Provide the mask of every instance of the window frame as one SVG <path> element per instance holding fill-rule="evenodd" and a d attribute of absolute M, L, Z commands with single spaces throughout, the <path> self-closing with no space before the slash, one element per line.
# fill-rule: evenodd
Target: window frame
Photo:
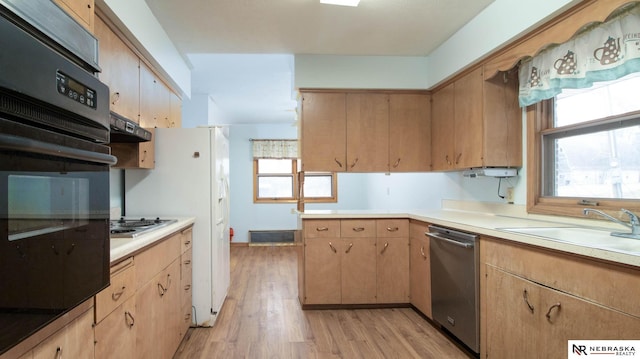
<path fill-rule="evenodd" d="M 330 175 L 332 179 L 332 197 L 303 197 L 302 200 L 305 203 L 337 203 L 337 176 L 335 172 L 314 172 L 307 174 L 298 171 L 298 164 L 299 160 L 294 158 L 288 159 L 292 161 L 291 173 L 283 174 L 258 174 L 259 167 L 258 162 L 262 158 L 253 158 L 253 203 L 296 203 L 300 201 L 303 188 L 302 188 L 304 179 L 300 177 L 303 175 Z M 258 198 L 258 189 L 259 177 L 292 177 L 292 197 L 270 198 Z"/>
<path fill-rule="evenodd" d="M 561 197 L 547 196 L 543 195 L 544 169 L 544 153 L 543 134 L 553 132 L 554 109 L 554 100 L 550 99 L 536 103 L 526 108 L 527 137 L 527 212 L 536 214 L 570 216 L 584 218 L 583 208 L 597 208 L 601 210 L 617 213 L 623 208 L 636 212 L 640 210 L 640 200 L 634 199 L 621 199 L 581 197 Z M 609 117 L 588 122 L 589 125 L 604 124 L 613 118 Z M 613 117 L 618 118 L 626 118 L 631 114 L 624 114 Z"/>

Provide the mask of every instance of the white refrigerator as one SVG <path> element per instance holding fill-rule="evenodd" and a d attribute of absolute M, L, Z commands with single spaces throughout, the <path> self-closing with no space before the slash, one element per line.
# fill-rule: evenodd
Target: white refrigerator
<path fill-rule="evenodd" d="M 151 170 L 125 170 L 125 213 L 127 217 L 165 218 L 180 217 L 196 217 L 193 229 L 192 263 L 193 277 L 192 287 L 193 303 L 193 324 L 200 326 L 213 326 L 227 294 L 230 278 L 229 247 L 229 155 L 228 128 L 214 127 L 202 127 L 198 128 L 176 128 L 170 129 L 156 128 L 155 133 L 155 168 Z"/>

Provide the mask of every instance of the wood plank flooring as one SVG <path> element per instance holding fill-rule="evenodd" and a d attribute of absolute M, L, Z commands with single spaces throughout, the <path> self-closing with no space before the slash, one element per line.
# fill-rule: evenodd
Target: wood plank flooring
<path fill-rule="evenodd" d="M 188 332 L 175 355 L 174 359 L 189 358 L 370 358 L 469 358 L 466 354 L 448 340 L 428 322 L 411 308 L 386 309 L 326 310 L 302 310 L 297 297 L 297 261 L 296 248 L 291 246 L 252 246 L 244 247 L 232 246 L 231 251 L 231 285 L 224 305 L 213 328 L 191 328 Z"/>

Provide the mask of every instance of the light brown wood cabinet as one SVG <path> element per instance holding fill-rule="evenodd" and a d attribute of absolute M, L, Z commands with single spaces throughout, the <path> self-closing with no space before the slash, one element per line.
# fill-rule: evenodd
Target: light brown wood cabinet
<path fill-rule="evenodd" d="M 54 0 L 54 2 L 60 6 L 64 10 L 72 17 L 81 25 L 86 28 L 90 32 L 94 33 L 94 21 L 95 17 L 94 6 L 94 0 Z"/>
<path fill-rule="evenodd" d="M 93 310 L 88 310 L 63 328 L 43 341 L 33 349 L 33 359 L 44 359 L 64 357 L 73 358 L 94 358 L 94 349 Z"/>
<path fill-rule="evenodd" d="M 165 84 L 129 44 L 122 38 L 109 21 L 97 16 L 96 21 L 96 36 L 99 40 L 100 48 L 100 64 L 103 70 L 100 76 L 101 81 L 108 85 L 110 90 L 110 110 L 124 117 L 137 123 L 142 127 L 151 131 L 155 128 L 181 127 L 181 98 Z M 137 143 L 111 143 L 112 154 L 118 158 L 118 162 L 113 168 L 136 168 L 153 169 L 155 165 L 155 140 L 152 135 L 152 141 Z"/>
<path fill-rule="evenodd" d="M 117 156 L 118 162 L 112 167 L 117 168 L 134 168 L 153 169 L 155 166 L 155 146 L 156 140 L 137 143 L 112 143 L 110 144 L 112 155 Z M 151 132 L 153 137 L 155 134 L 155 128 L 145 128 Z"/>
<path fill-rule="evenodd" d="M 192 242 L 192 228 L 188 228 L 180 233 L 182 246 L 180 260 L 181 264 L 180 271 L 180 306 L 181 310 L 180 317 L 180 337 L 183 337 L 192 323 Z"/>
<path fill-rule="evenodd" d="M 95 30 L 95 35 L 99 40 L 100 60 L 100 64 L 102 71 L 99 75 L 100 80 L 106 84 L 109 88 L 109 92 L 110 110 L 124 117 L 137 123 L 139 122 L 139 108 L 140 100 L 139 77 L 138 73 L 140 64 L 139 58 L 109 27 L 106 22 L 99 17 L 96 17 Z"/>
<path fill-rule="evenodd" d="M 481 241 L 481 332 L 481 357 L 494 358 L 566 358 L 568 339 L 605 340 L 637 339 L 640 328 L 640 310 L 630 298 L 638 294 L 628 292 L 640 287 L 640 273 L 637 269 L 604 262 L 600 263 L 588 259 L 534 247 L 529 247 L 482 236 Z"/>
<path fill-rule="evenodd" d="M 410 284 L 411 304 L 426 316 L 432 319 L 431 288 L 431 282 L 429 237 L 424 234 L 428 229 L 428 223 L 412 220 L 409 224 L 410 250 Z"/>
<path fill-rule="evenodd" d="M 387 91 L 374 91 L 302 90 L 302 123 L 300 136 L 302 147 L 302 167 L 304 171 L 361 172 L 407 172 L 428 171 L 430 167 L 430 96 L 423 92 Z"/>
<path fill-rule="evenodd" d="M 303 171 L 318 171 L 341 172 L 346 171 L 346 94 L 342 92 L 302 92 L 302 125 L 300 131 L 302 166 Z"/>
<path fill-rule="evenodd" d="M 95 302 L 95 358 L 118 357 L 122 358 L 135 356 L 136 329 L 135 294 L 136 287 L 135 272 L 133 256 L 111 267 L 111 285 L 96 295 Z"/>
<path fill-rule="evenodd" d="M 518 104 L 518 85 L 516 73 L 500 73 L 491 79 L 483 80 L 483 67 L 478 67 L 432 94 L 431 139 L 432 169 L 438 171 L 456 170 L 474 167 L 518 167 L 522 165 L 522 114 Z"/>
<path fill-rule="evenodd" d="M 406 219 L 378 219 L 376 222 L 376 248 L 377 254 L 376 263 L 377 267 L 376 276 L 376 303 L 406 303 L 410 302 L 410 274 L 409 251 L 409 221 Z"/>
<path fill-rule="evenodd" d="M 408 219 L 314 219 L 303 221 L 304 249 L 302 259 L 302 276 L 299 288 L 302 305 L 325 304 L 346 304 L 409 303 L 408 238 Z"/>

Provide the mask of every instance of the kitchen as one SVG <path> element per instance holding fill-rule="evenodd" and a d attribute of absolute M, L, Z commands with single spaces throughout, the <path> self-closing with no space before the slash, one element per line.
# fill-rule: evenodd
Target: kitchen
<path fill-rule="evenodd" d="M 340 202 L 333 205 L 305 205 L 308 210 L 322 209 L 363 211 L 381 209 L 403 213 L 409 209 L 436 209 L 441 207 L 442 199 L 447 206 L 477 206 L 478 202 L 503 203 L 496 194 L 500 195 L 499 179 L 487 177 L 465 177 L 460 171 L 436 173 L 393 173 L 387 176 L 383 173 L 368 174 L 364 173 L 338 173 Z M 380 78 L 356 69 L 362 65 L 362 59 L 348 56 L 343 57 L 303 55 L 295 56 L 296 88 L 334 88 L 338 82 L 347 88 L 420 88 L 425 83 L 437 84 L 473 60 L 453 60 L 456 49 L 450 49 L 451 53 L 447 52 L 447 46 L 455 47 L 455 36 L 452 41 L 429 57 L 429 74 L 425 71 L 424 60 L 417 58 L 379 58 L 365 59 L 368 69 L 411 68 L 417 70 L 408 74 L 400 72 L 392 80 Z M 245 242 L 248 229 L 297 229 L 297 217 L 290 212 L 296 205 L 254 205 L 243 188 L 251 188 L 246 181 L 252 178 L 248 140 L 252 138 L 297 138 L 297 128 L 288 125 L 238 126 L 236 132 L 232 127 L 230 133 L 230 172 L 231 222 L 236 230 L 236 241 Z M 521 209 L 527 201 L 527 169 L 522 167 L 517 178 L 504 179 L 503 184 L 513 187 L 515 205 Z M 552 10 L 536 8 L 540 17 L 532 20 L 529 26 L 536 24 L 551 13 L 558 13 L 570 6 L 562 3 Z M 274 218 L 256 227 L 254 223 L 243 228 L 241 224 L 249 222 L 233 217 L 241 213 L 244 218 Z M 111 180 L 113 188 L 119 189 L 122 185 L 119 171 L 113 171 Z M 345 74 L 325 65 L 341 59 Z M 112 207 L 119 207 L 127 197 L 111 196 Z M 482 26 L 482 15 L 480 19 L 466 27 L 467 34 L 475 32 L 474 26 Z M 490 14 L 497 9 L 491 6 L 483 14 L 486 19 L 493 19 Z M 469 49 L 471 58 L 474 50 L 478 52 L 475 56 L 482 57 L 486 49 Z M 460 46 L 466 47 L 468 41 L 458 40 Z M 277 211 L 278 216 L 265 215 L 270 212 Z M 425 217 L 433 221 L 433 214 Z M 435 194 L 433 188 L 442 188 Z M 334 77 L 343 76 L 340 82 Z M 191 120 L 184 115 L 183 121 Z M 480 205 L 481 210 L 488 210 Z M 431 72 L 432 65 L 436 71 Z"/>

